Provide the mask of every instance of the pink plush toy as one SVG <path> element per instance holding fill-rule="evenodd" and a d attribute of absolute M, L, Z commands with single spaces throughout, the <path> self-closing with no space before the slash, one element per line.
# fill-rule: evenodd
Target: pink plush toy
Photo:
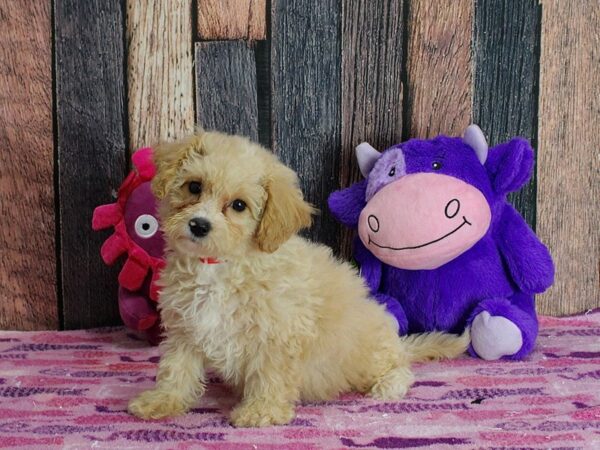
<path fill-rule="evenodd" d="M 151 190 L 150 182 L 155 174 L 151 148 L 144 148 L 135 152 L 132 157 L 134 167 L 119 189 L 116 203 L 102 205 L 93 210 L 92 229 L 98 230 L 114 227 L 114 232 L 104 243 L 101 249 L 101 256 L 106 264 L 111 265 L 123 254 L 127 253 L 127 259 L 118 277 L 119 285 L 118 301 L 120 314 L 125 325 L 134 330 L 145 331 L 149 342 L 156 345 L 160 339 L 160 320 L 157 308 L 158 293 L 156 283 L 160 270 L 164 265 L 163 255 L 164 249 L 164 240 L 157 221 L 157 202 Z"/>

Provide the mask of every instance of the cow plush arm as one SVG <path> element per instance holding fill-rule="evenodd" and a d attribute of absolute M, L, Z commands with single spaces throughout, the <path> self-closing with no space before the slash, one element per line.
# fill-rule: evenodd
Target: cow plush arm
<path fill-rule="evenodd" d="M 504 209 L 497 227 L 496 240 L 498 247 L 512 279 L 522 292 L 529 293 L 540 293 L 544 291 L 553 283 L 554 275 L 554 266 L 548 250 L 540 241 L 524 220 L 513 207 L 507 204 Z"/>

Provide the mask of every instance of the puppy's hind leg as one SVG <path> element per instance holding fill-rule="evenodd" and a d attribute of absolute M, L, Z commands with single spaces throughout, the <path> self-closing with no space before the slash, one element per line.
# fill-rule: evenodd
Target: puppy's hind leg
<path fill-rule="evenodd" d="M 407 357 L 400 355 L 400 356 L 389 358 L 393 355 L 387 355 L 390 361 L 386 364 L 389 368 L 379 377 L 371 388 L 369 393 L 371 397 L 380 400 L 398 400 L 404 397 L 414 380 L 414 376 L 410 368 L 410 363 Z"/>

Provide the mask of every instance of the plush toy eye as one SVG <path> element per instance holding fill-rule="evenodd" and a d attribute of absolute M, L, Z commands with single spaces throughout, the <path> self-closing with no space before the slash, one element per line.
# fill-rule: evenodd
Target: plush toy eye
<path fill-rule="evenodd" d="M 233 201 L 232 206 L 233 209 L 238 212 L 241 212 L 245 210 L 247 205 L 246 204 L 245 202 L 239 199 L 237 199 Z"/>
<path fill-rule="evenodd" d="M 201 193 L 202 189 L 201 183 L 196 181 L 192 181 L 188 184 L 188 188 L 189 192 L 196 195 Z"/>
<path fill-rule="evenodd" d="M 388 176 L 392 177 L 394 176 L 396 171 L 395 172 L 395 167 L 392 167 L 389 172 L 388 175 Z"/>
<path fill-rule="evenodd" d="M 139 237 L 145 238 L 149 238 L 156 234 L 159 228 L 158 222 L 154 216 L 147 214 L 143 214 L 136 219 L 134 227 L 136 232 Z"/>
<path fill-rule="evenodd" d="M 436 161 L 432 163 L 432 168 L 435 170 L 440 170 L 442 168 L 442 164 L 439 162 Z"/>

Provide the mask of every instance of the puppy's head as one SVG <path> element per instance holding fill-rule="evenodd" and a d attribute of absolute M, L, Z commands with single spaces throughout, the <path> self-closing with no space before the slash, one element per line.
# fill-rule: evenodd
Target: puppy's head
<path fill-rule="evenodd" d="M 164 233 L 172 250 L 191 256 L 233 259 L 245 256 L 251 251 L 273 252 L 284 242 L 301 229 L 310 226 L 313 208 L 303 200 L 296 174 L 279 162 L 273 154 L 245 138 L 213 132 L 198 132 L 197 134 L 175 143 L 159 145 L 153 153 L 157 170 L 152 186 L 155 195 L 161 202 L 160 214 Z"/>

